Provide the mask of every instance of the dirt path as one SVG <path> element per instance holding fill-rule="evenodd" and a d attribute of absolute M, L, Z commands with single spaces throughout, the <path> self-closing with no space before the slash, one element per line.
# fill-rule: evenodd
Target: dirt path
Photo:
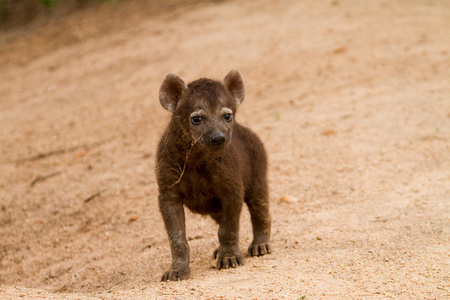
<path fill-rule="evenodd" d="M 229 1 L 182 7 L 146 16 L 139 7 L 125 11 L 106 9 L 81 11 L 59 23 L 53 23 L 31 32 L 0 33 L 0 258 L 0 298 L 85 299 L 173 298 L 317 299 L 450 299 L 450 1 L 305 1 L 283 0 L 279 1 Z M 245 267 L 223 271 L 214 270 L 211 255 L 217 244 L 217 227 L 211 220 L 188 213 L 187 225 L 192 257 L 191 269 L 192 279 L 177 283 L 159 283 L 159 278 L 170 262 L 169 246 L 157 206 L 157 188 L 153 172 L 156 146 L 170 115 L 160 107 L 157 92 L 166 73 L 175 72 L 187 81 L 202 77 L 222 78 L 231 68 L 238 68 L 246 79 L 247 96 L 236 118 L 262 136 L 270 157 L 271 208 L 273 216 L 273 254 L 262 258 L 247 258 Z M 241 248 L 246 249 L 251 240 L 251 227 L 246 210 L 241 224 Z M 292 202 L 279 201 L 286 194 Z M 109 21 L 108 30 L 103 30 L 102 24 Z"/>

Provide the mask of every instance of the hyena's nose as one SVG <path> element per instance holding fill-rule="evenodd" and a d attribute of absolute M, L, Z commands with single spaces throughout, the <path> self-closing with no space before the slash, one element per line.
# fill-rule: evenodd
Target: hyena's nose
<path fill-rule="evenodd" d="M 219 132 L 218 133 L 214 133 L 211 137 L 211 143 L 214 145 L 218 145 L 216 146 L 222 145 L 225 141 L 225 137 L 223 133 Z"/>

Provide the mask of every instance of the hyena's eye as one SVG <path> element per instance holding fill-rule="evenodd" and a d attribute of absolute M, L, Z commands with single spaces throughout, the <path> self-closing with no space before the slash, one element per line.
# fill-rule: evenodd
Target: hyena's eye
<path fill-rule="evenodd" d="M 231 122 L 232 120 L 232 115 L 229 113 L 228 113 L 224 115 L 224 119 L 228 122 Z"/>
<path fill-rule="evenodd" d="M 191 118 L 191 121 L 193 125 L 199 125 L 202 121 L 202 117 L 198 116 L 195 116 Z"/>

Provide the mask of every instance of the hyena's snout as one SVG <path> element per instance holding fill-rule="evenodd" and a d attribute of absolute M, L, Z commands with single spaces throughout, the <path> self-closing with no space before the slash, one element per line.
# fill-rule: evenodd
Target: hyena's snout
<path fill-rule="evenodd" d="M 213 133 L 210 138 L 210 143 L 214 146 L 220 147 L 221 146 L 226 143 L 226 138 L 223 132 L 218 131 Z"/>

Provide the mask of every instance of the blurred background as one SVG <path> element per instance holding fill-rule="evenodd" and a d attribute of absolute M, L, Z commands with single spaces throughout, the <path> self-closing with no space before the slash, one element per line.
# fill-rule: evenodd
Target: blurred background
<path fill-rule="evenodd" d="M 164 1 L 0 0 L 0 297 L 14 299 L 28 294 L 30 298 L 128 298 L 187 297 L 199 298 L 318 299 L 443 299 L 450 294 L 448 254 L 450 239 L 450 84 L 450 2 L 446 0 L 361 1 L 357 0 Z M 255 131 L 262 139 L 269 155 L 269 180 L 274 254 L 260 258 L 247 258 L 245 267 L 223 271 L 214 270 L 213 251 L 217 246 L 217 226 L 209 219 L 186 212 L 187 232 L 191 249 L 191 280 L 180 283 L 160 284 L 159 279 L 170 263 L 169 245 L 157 204 L 158 192 L 154 174 L 156 146 L 171 116 L 159 103 L 158 91 L 163 78 L 172 71 L 188 82 L 203 77 L 221 80 L 234 67 L 244 75 L 246 96 L 235 119 Z M 241 216 L 241 250 L 245 251 L 253 238 L 247 210 Z"/>

